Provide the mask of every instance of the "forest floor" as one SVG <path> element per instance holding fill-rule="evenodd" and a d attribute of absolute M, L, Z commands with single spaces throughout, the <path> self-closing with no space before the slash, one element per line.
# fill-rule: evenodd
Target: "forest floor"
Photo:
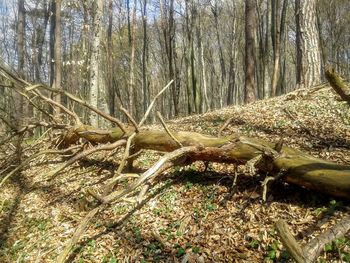
<path fill-rule="evenodd" d="M 138 205 L 127 200 L 114 204 L 95 217 L 68 262 L 264 262 L 288 262 L 288 254 L 284 250 L 274 228 L 274 222 L 279 219 L 286 220 L 299 242 L 303 244 L 322 231 L 328 228 L 349 211 L 350 203 L 294 186 L 277 182 L 269 185 L 267 201 L 263 203 L 261 182 L 265 175 L 254 174 L 244 166 L 238 166 L 236 185 L 232 188 L 235 170 L 233 165 L 211 163 L 207 170 L 202 162 L 185 167 L 176 167 L 160 176 L 154 181 L 145 201 Z M 90 188 L 100 189 L 104 180 L 111 177 L 118 166 L 118 158 L 112 158 L 100 163 L 101 154 L 84 159 L 67 169 L 52 181 L 44 176 L 59 165 L 62 157 L 38 158 L 17 177 L 13 179 L 0 189 L 0 262 L 53 262 L 93 204 L 84 192 Z M 184 130 L 216 135 L 220 127 L 231 117 L 232 121 L 223 134 L 239 133 L 252 137 L 259 137 L 275 143 L 282 137 L 285 144 L 302 150 L 314 156 L 340 163 L 350 163 L 350 108 L 346 103 L 338 101 L 329 86 L 319 89 L 301 90 L 279 97 L 260 101 L 244 106 L 233 106 L 203 114 L 168 121 L 171 130 Z M 320 258 L 318 262 L 350 262 L 350 234 L 330 244 Z M 135 170 L 143 171 L 158 159 L 161 154 L 151 151 L 145 151 L 135 164 Z M 128 182 L 124 182 L 118 187 L 122 187 Z"/>

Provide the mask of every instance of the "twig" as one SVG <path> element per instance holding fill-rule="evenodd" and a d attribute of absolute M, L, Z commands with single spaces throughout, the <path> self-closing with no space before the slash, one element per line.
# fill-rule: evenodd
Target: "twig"
<path fill-rule="evenodd" d="M 275 181 L 279 180 L 283 175 L 284 177 L 285 171 L 286 170 L 281 170 L 276 176 L 272 176 L 266 177 L 262 183 L 261 184 L 263 188 L 263 193 L 262 198 L 265 203 L 266 201 L 266 199 L 268 184 L 270 181 Z"/>
<path fill-rule="evenodd" d="M 120 176 L 126 164 L 127 160 L 129 156 L 130 148 L 133 139 L 136 135 L 136 132 L 134 132 L 127 140 L 125 149 L 123 157 L 117 170 L 114 177 L 113 177 L 111 182 L 107 185 L 103 192 L 103 196 L 104 196 L 110 193 L 113 189 L 115 184 L 115 180 Z"/>
<path fill-rule="evenodd" d="M 82 123 L 80 119 L 76 113 L 63 106 L 63 105 L 45 96 L 39 91 L 37 90 L 32 91 L 39 96 L 42 99 L 50 104 L 54 105 L 55 106 L 63 111 L 67 114 L 71 116 L 75 121 L 75 122 L 77 125 L 81 125 Z M 26 90 L 34 87 L 34 89 L 41 87 L 43 85 L 35 85 L 27 88 L 26 89 Z"/>
<path fill-rule="evenodd" d="M 59 172 L 75 162 L 93 153 L 101 151 L 112 150 L 125 144 L 126 142 L 126 140 L 125 139 L 121 139 L 111 144 L 104 145 L 100 145 L 91 149 L 85 151 L 75 156 L 59 167 L 48 174 L 48 176 L 49 180 L 53 180 Z"/>
<path fill-rule="evenodd" d="M 229 118 L 219 130 L 218 133 L 218 137 L 221 137 L 222 133 L 228 126 L 232 121 L 234 118 L 235 117 L 230 117 L 232 118 Z"/>
<path fill-rule="evenodd" d="M 168 134 L 176 143 L 179 147 L 183 147 L 182 143 L 174 136 L 168 128 L 164 121 L 162 116 L 160 112 L 158 110 L 157 112 L 157 116 L 159 119 L 163 127 Z"/>
<path fill-rule="evenodd" d="M 96 214 L 106 206 L 105 204 L 101 204 L 101 205 L 95 208 L 88 213 L 82 220 L 72 237 L 67 244 L 64 249 L 59 255 L 57 259 L 57 263 L 64 263 L 66 258 L 69 254 L 74 245 L 79 239 L 80 237 L 84 232 L 87 226 L 91 219 L 95 217 Z"/>
<path fill-rule="evenodd" d="M 172 152 L 165 154 L 160 160 L 144 173 L 136 181 L 129 185 L 122 191 L 113 193 L 109 195 L 104 198 L 104 202 L 107 203 L 115 201 L 122 197 L 126 196 L 128 194 L 139 186 L 144 182 L 154 177 L 164 171 L 175 165 L 184 161 L 183 157 L 199 149 L 195 146 L 187 146 L 189 147 L 184 147 L 176 150 Z"/>
<path fill-rule="evenodd" d="M 143 125 L 147 118 L 155 102 L 160 95 L 167 89 L 168 89 L 173 82 L 175 80 L 171 80 L 159 93 L 155 96 L 150 104 L 143 117 L 139 123 L 138 126 L 141 127 Z"/>
<path fill-rule="evenodd" d="M 116 118 L 109 115 L 89 104 L 85 101 L 71 94 L 66 91 L 61 89 L 59 90 L 55 89 L 42 85 L 40 85 L 40 88 L 43 88 L 52 92 L 59 93 L 66 96 L 72 100 L 80 104 L 93 111 L 104 118 L 112 122 L 113 123 L 117 124 L 118 127 L 125 133 L 127 132 L 124 126 L 121 121 Z"/>
<path fill-rule="evenodd" d="M 34 159 L 42 155 L 51 154 L 63 154 L 75 149 L 80 148 L 80 146 L 76 146 L 63 150 L 45 150 L 33 155 L 32 155 L 25 160 L 13 170 L 8 174 L 4 177 L 0 183 L 0 187 L 14 174 L 18 171 L 22 169 L 27 165 Z"/>
<path fill-rule="evenodd" d="M 127 117 L 131 123 L 134 127 L 136 132 L 138 133 L 139 132 L 139 128 L 136 122 L 126 109 L 121 106 L 120 109 Z"/>

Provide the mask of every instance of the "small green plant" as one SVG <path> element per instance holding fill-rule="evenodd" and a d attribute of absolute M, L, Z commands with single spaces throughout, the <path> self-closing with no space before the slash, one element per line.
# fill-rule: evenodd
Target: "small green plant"
<path fill-rule="evenodd" d="M 25 246 L 24 242 L 20 241 L 16 241 L 13 245 L 10 250 L 10 254 L 12 255 L 14 259 L 17 259 L 20 252 Z"/>
<path fill-rule="evenodd" d="M 194 208 L 193 215 L 193 217 L 196 223 L 198 223 L 200 218 L 201 218 L 201 214 L 199 208 Z"/>
<path fill-rule="evenodd" d="M 49 224 L 49 220 L 44 218 L 28 218 L 26 221 L 28 227 L 31 228 L 35 228 L 39 230 L 39 231 L 43 231 L 46 230 Z"/>
<path fill-rule="evenodd" d="M 268 248 L 267 253 L 265 257 L 265 261 L 274 260 L 276 260 L 278 257 L 280 249 L 279 251 L 279 248 L 280 244 L 276 239 Z"/>
<path fill-rule="evenodd" d="M 160 261 L 163 251 L 163 245 L 157 241 L 156 241 L 154 242 L 153 242 L 148 245 L 147 246 L 143 253 L 143 254 L 146 258 L 148 257 L 152 257 L 152 262 L 156 262 Z M 145 259 L 142 259 L 145 261 L 140 261 L 142 262 L 146 262 Z"/>
<path fill-rule="evenodd" d="M 253 249 L 257 249 L 259 246 L 259 241 L 255 239 L 253 239 L 249 244 L 249 246 Z"/>
<path fill-rule="evenodd" d="M 192 188 L 193 187 L 193 183 L 191 182 L 186 182 L 185 187 L 184 185 L 185 191 L 186 191 Z"/>
<path fill-rule="evenodd" d="M 333 253 L 339 255 L 339 258 L 344 262 L 350 262 L 350 239 L 346 238 L 347 237 L 343 237 L 341 238 L 335 239 L 332 243 L 326 244 L 324 250 L 328 253 Z"/>
<path fill-rule="evenodd" d="M 128 209 L 127 206 L 123 205 L 114 205 L 112 209 L 114 214 L 122 214 L 126 213 Z"/>
<path fill-rule="evenodd" d="M 276 121 L 273 125 L 274 130 L 275 129 L 279 129 L 284 127 L 284 125 L 285 127 L 287 122 L 284 120 L 280 120 Z"/>
<path fill-rule="evenodd" d="M 343 203 L 341 201 L 337 202 L 336 200 L 331 200 L 330 203 L 329 208 L 327 213 L 330 214 L 334 214 L 334 212 L 342 208 L 343 207 Z"/>
<path fill-rule="evenodd" d="M 108 255 L 103 257 L 102 263 L 118 263 L 118 261 L 113 255 L 109 254 Z"/>
<path fill-rule="evenodd" d="M 179 257 L 183 256 L 186 252 L 186 250 L 184 248 L 180 247 L 179 247 L 176 252 L 176 256 Z"/>
<path fill-rule="evenodd" d="M 138 243 L 140 243 L 142 239 L 141 231 L 139 227 L 134 227 L 132 230 L 132 231 L 134 235 L 135 241 Z"/>
<path fill-rule="evenodd" d="M 198 254 L 199 254 L 200 250 L 200 248 L 198 247 L 193 247 L 192 250 L 193 253 Z"/>
<path fill-rule="evenodd" d="M 217 209 L 217 205 L 209 202 L 210 203 L 206 203 L 206 209 L 210 212 L 215 211 Z"/>

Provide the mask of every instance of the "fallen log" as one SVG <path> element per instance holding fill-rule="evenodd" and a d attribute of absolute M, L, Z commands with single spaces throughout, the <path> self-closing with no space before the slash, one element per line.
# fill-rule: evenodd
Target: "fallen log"
<path fill-rule="evenodd" d="M 301 151 L 289 147 L 283 146 L 279 153 L 275 152 L 274 156 L 259 163 L 259 169 L 263 171 L 275 174 L 283 173 L 282 180 L 286 182 L 341 198 L 350 199 L 350 165 L 342 165 L 316 158 Z M 194 132 L 174 132 L 173 135 L 184 147 L 189 146 L 197 146 L 196 151 L 191 152 L 186 162 L 203 161 L 243 164 L 252 159 L 261 156 L 270 156 L 265 153 L 274 152 L 275 144 L 259 139 L 236 135 L 218 138 L 213 136 L 204 135 Z M 66 146 L 76 142 L 80 137 L 92 143 L 112 143 L 126 136 L 127 137 L 135 131 L 133 127 L 126 128 L 127 133 L 125 134 L 118 128 L 113 128 L 108 131 L 97 130 L 90 126 L 83 125 L 70 130 L 62 140 L 62 144 Z M 135 151 L 142 149 L 147 149 L 167 152 L 171 152 L 180 148 L 179 145 L 167 132 L 159 130 L 140 130 L 135 136 L 133 142 Z"/>
<path fill-rule="evenodd" d="M 343 80 L 335 71 L 334 69 L 328 69 L 325 71 L 325 75 L 331 86 L 336 92 L 340 97 L 340 98 L 348 103 L 350 103 L 350 89 L 346 83 Z"/>
<path fill-rule="evenodd" d="M 323 251 L 326 244 L 330 243 L 337 238 L 344 236 L 350 229 L 350 216 L 348 215 L 341 219 L 336 225 L 312 239 L 312 240 L 301 248 L 291 232 L 286 222 L 282 220 L 276 221 L 276 228 L 282 242 L 294 260 L 298 263 L 310 263 L 315 262 L 317 258 L 321 253 Z"/>

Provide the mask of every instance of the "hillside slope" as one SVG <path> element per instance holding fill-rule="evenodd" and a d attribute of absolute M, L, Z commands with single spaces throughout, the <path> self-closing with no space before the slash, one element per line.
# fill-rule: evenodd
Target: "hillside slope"
<path fill-rule="evenodd" d="M 267 203 L 263 203 L 261 197 L 262 189 L 260 183 L 264 177 L 253 173 L 243 165 L 236 169 L 231 165 L 212 163 L 206 170 L 203 163 L 198 162 L 188 167 L 175 169 L 166 173 L 151 184 L 151 188 L 145 201 L 138 205 L 127 200 L 113 205 L 95 218 L 70 260 L 74 262 L 255 262 L 288 260 L 274 229 L 274 222 L 279 219 L 286 220 L 299 241 L 305 244 L 311 236 L 329 227 L 344 214 L 349 212 L 348 203 L 289 185 L 276 183 L 269 187 Z M 114 156 L 103 163 L 92 157 L 78 163 L 51 181 L 45 180 L 45 174 L 56 168 L 60 157 L 49 159 L 39 158 L 15 180 L 7 184 L 0 192 L 0 262 L 53 262 L 83 217 L 94 204 L 92 199 L 85 193 L 88 188 L 98 189 L 105 179 L 112 176 L 118 164 Z M 216 135 L 224 123 L 231 118 L 230 123 L 222 134 L 240 133 L 277 142 L 281 137 L 286 145 L 298 148 L 315 156 L 341 163 L 350 163 L 350 106 L 338 100 L 329 87 L 319 87 L 309 90 L 301 90 L 282 96 L 243 106 L 235 106 L 207 113 L 169 121 L 169 127 L 173 130 L 185 130 Z M 319 262 L 337 260 L 350 261 L 350 241 L 349 237 L 329 247 Z M 155 152 L 144 152 L 136 163 L 137 170 L 143 171 L 156 161 L 160 154 Z M 238 181 L 232 185 L 236 173 Z"/>

